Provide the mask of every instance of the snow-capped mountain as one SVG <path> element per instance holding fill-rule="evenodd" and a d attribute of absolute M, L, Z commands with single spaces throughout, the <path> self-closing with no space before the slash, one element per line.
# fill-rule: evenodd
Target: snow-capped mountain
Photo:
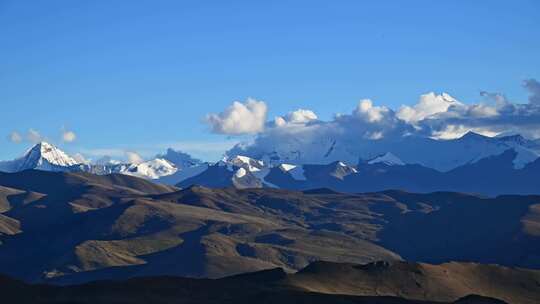
<path fill-rule="evenodd" d="M 112 159 L 108 156 L 99 159 L 94 163 L 81 163 L 57 147 L 47 142 L 40 142 L 32 147 L 20 158 L 10 161 L 0 162 L 0 171 L 9 172 L 16 172 L 31 169 L 50 171 L 85 172 L 101 175 L 117 173 L 135 176 L 147 179 L 157 180 L 174 175 L 179 177 L 170 181 L 170 183 L 176 183 L 185 178 L 192 176 L 199 173 L 207 167 L 199 160 L 192 158 L 187 154 L 169 149 L 165 155 L 176 160 L 179 166 L 167 159 L 163 158 L 156 158 L 138 163 L 125 163 Z M 179 175 L 177 173 L 184 170 L 192 173 Z M 193 170 L 193 168 L 200 166 L 199 170 Z"/>
<path fill-rule="evenodd" d="M 258 177 L 254 174 L 246 169 L 241 167 L 236 170 L 231 179 L 233 187 L 240 189 L 251 188 L 259 188 L 263 187 L 264 183 L 264 177 Z"/>
<path fill-rule="evenodd" d="M 300 165 L 280 164 L 275 166 L 269 165 L 262 161 L 243 156 L 235 156 L 235 157 L 223 160 L 210 167 L 200 174 L 191 178 L 185 180 L 177 185 L 183 187 L 194 185 L 200 185 L 214 187 L 228 187 L 233 186 L 237 188 L 258 188 L 265 187 L 294 189 L 317 183 L 323 184 L 327 181 L 343 180 L 348 176 L 358 172 L 356 168 L 348 165 L 340 161 L 325 165 L 313 164 Z"/>
<path fill-rule="evenodd" d="M 228 159 L 224 159 L 224 162 L 240 168 L 244 168 L 246 170 L 250 172 L 255 172 L 260 171 L 265 168 L 265 164 L 263 161 L 240 155 L 235 156 Z"/>
<path fill-rule="evenodd" d="M 439 140 L 426 137 L 412 136 L 374 140 L 356 140 L 353 145 L 349 142 L 340 142 L 335 139 L 329 138 L 313 140 L 309 138 L 295 138 L 289 142 L 281 142 L 277 145 L 242 146 L 240 145 L 227 152 L 230 158 L 236 155 L 243 155 L 250 158 L 259 159 L 272 166 L 283 164 L 301 165 L 306 164 L 327 164 L 337 161 L 353 164 L 361 160 L 371 160 L 389 152 L 405 164 L 417 164 L 445 172 L 466 164 L 475 162 L 486 157 L 500 154 L 509 149 L 514 149 L 519 154 L 514 164 L 516 168 L 520 168 L 534 160 L 540 156 L 540 145 L 537 141 L 527 140 L 520 136 L 496 137 L 488 137 L 473 132 L 469 132 L 459 138 L 450 140 Z"/>
<path fill-rule="evenodd" d="M 263 161 L 240 155 L 232 157 L 226 157 L 214 164 L 207 167 L 207 169 L 200 173 L 184 180 L 177 184 L 181 187 L 184 185 L 193 185 L 198 184 L 213 187 L 226 187 L 233 186 L 237 188 L 248 188 L 277 187 L 266 180 L 266 179 L 272 168 Z"/>
<path fill-rule="evenodd" d="M 15 172 L 32 169 L 51 171 L 63 171 L 67 168 L 78 164 L 76 160 L 64 152 L 53 145 L 46 142 L 40 142 L 27 151 L 22 157 L 11 161 L 0 162 L 0 170 L 7 172 Z"/>
<path fill-rule="evenodd" d="M 143 162 L 134 164 L 130 164 L 123 170 L 117 173 L 119 173 L 145 178 L 152 179 L 159 179 L 160 177 L 172 175 L 178 171 L 178 169 L 174 164 L 169 161 L 165 159 L 159 158 L 154 159 Z"/>
<path fill-rule="evenodd" d="M 105 162 L 101 162 L 97 164 L 91 164 L 79 165 L 68 169 L 65 171 L 82 171 L 100 175 L 117 173 L 115 174 L 124 174 L 158 181 L 163 178 L 167 177 L 171 177 L 183 170 L 178 168 L 171 162 L 162 158 L 156 158 L 138 163 L 124 163 L 114 160 L 108 160 Z M 182 179 L 173 179 L 170 183 L 177 183 Z"/>
<path fill-rule="evenodd" d="M 470 151 L 470 145 L 473 151 L 492 152 L 475 154 L 469 162 L 447 171 L 442 171 L 419 164 L 407 163 L 392 152 L 386 152 L 367 160 L 361 160 L 356 167 L 341 161 L 336 161 L 326 164 L 293 164 L 283 163 L 269 164 L 263 161 L 240 155 L 222 160 L 199 174 L 185 180 L 177 186 L 184 187 L 199 185 L 213 187 L 225 187 L 248 188 L 270 187 L 297 190 L 305 190 L 317 188 L 329 188 L 337 191 L 354 192 L 379 191 L 389 189 L 401 189 L 415 192 L 452 191 L 474 192 L 492 195 L 509 193 L 540 194 L 540 188 L 537 181 L 540 180 L 540 159 L 531 150 L 519 145 L 512 148 L 503 143 L 475 134 L 470 134 L 458 141 L 454 141 L 450 145 L 461 145 L 465 151 Z M 489 146 L 495 141 L 503 152 L 496 154 L 485 147 L 481 148 L 481 144 L 487 142 Z M 456 155 L 457 160 L 464 157 L 460 155 Z M 528 160 L 525 156 L 531 156 Z"/>
<path fill-rule="evenodd" d="M 382 152 L 367 158 L 355 157 L 348 151 L 350 160 L 336 160 L 323 163 L 324 158 L 312 163 L 299 163 L 302 157 L 295 158 L 295 162 L 285 162 L 275 150 L 258 158 L 240 154 L 227 156 L 217 163 L 204 163 L 184 153 L 170 149 L 160 157 L 136 163 L 124 163 L 105 158 L 90 164 L 80 162 L 49 143 L 40 143 L 30 149 L 19 159 L 0 163 L 0 171 L 12 172 L 30 169 L 77 172 L 87 172 L 97 174 L 125 174 L 153 180 L 157 182 L 185 187 L 196 185 L 219 187 L 253 188 L 266 187 L 302 190 L 316 188 L 328 188 L 346 192 L 377 191 L 392 188 L 404 189 L 417 192 L 446 190 L 453 191 L 467 191 L 491 194 L 508 193 L 540 193 L 540 187 L 536 184 L 540 177 L 540 143 L 515 135 L 492 138 L 473 133 L 468 133 L 459 139 L 443 141 L 417 137 L 402 139 L 399 146 L 382 141 L 378 147 Z M 330 156 L 341 148 L 339 143 L 334 142 L 325 154 Z M 288 155 L 303 155 L 298 151 L 292 151 Z M 311 151 L 311 156 L 320 152 Z M 335 155 L 345 155 L 342 151 Z"/>
<path fill-rule="evenodd" d="M 396 156 L 390 152 L 387 152 L 372 159 L 366 162 L 369 164 L 383 163 L 383 164 L 391 166 L 396 165 L 405 165 L 405 163 L 400 159 Z"/>
<path fill-rule="evenodd" d="M 299 181 L 303 181 L 307 179 L 306 178 L 304 174 L 304 169 L 302 165 L 281 164 L 278 167 L 282 172 L 290 174 L 290 176 L 294 179 Z"/>
<path fill-rule="evenodd" d="M 204 164 L 201 160 L 194 158 L 190 155 L 186 153 L 170 148 L 163 154 L 159 154 L 155 157 L 158 159 L 165 159 L 171 163 L 177 168 L 182 170 L 188 168 L 198 166 Z"/>

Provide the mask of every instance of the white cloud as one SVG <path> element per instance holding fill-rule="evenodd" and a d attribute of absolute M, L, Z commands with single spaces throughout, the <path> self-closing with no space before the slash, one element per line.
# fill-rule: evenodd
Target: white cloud
<path fill-rule="evenodd" d="M 144 161 L 143 157 L 137 152 L 129 150 L 117 148 L 102 148 L 100 149 L 81 149 L 82 154 L 95 158 L 97 162 L 103 163 L 103 159 L 111 160 L 111 156 L 112 157 L 120 159 L 123 159 L 129 163 L 140 163 Z"/>
<path fill-rule="evenodd" d="M 8 137 L 9 140 L 14 143 L 20 143 L 24 141 L 30 143 L 34 144 L 38 143 L 42 141 L 46 141 L 46 137 L 44 136 L 38 131 L 30 127 L 26 132 L 22 134 L 16 131 L 11 132 Z M 73 131 L 65 130 L 62 126 L 61 130 L 62 134 L 62 138 L 61 138 L 63 142 L 72 142 L 76 139 L 76 135 Z"/>
<path fill-rule="evenodd" d="M 126 151 L 125 154 L 129 163 L 132 163 L 137 164 L 143 162 L 144 160 L 138 153 L 131 151 Z"/>
<path fill-rule="evenodd" d="M 540 87 L 538 82 L 531 80 L 524 85 L 530 92 L 529 103 L 515 103 L 508 101 L 504 94 L 496 93 L 482 92 L 478 101 L 464 103 L 447 94 L 428 93 L 421 96 L 416 104 L 401 106 L 397 112 L 385 106 L 377 106 L 369 99 L 361 100 L 350 114 L 336 114 L 332 120 L 326 121 L 315 119 L 305 123 L 291 124 L 288 119 L 291 115 L 277 116 L 264 131 L 256 135 L 252 142 L 240 144 L 230 150 L 228 154 L 243 154 L 254 157 L 274 154 L 285 158 L 292 163 L 299 159 L 309 162 L 328 161 L 327 154 L 339 159 L 356 162 L 359 155 L 368 155 L 377 152 L 383 152 L 392 145 L 401 143 L 404 136 L 415 136 L 421 138 L 451 139 L 460 137 L 470 131 L 489 136 L 495 136 L 500 134 L 517 133 L 529 138 L 540 138 L 540 103 L 536 103 Z M 373 145 L 375 139 L 377 144 Z"/>
<path fill-rule="evenodd" d="M 368 139 L 374 140 L 378 140 L 383 138 L 384 137 L 383 132 L 379 131 L 374 131 L 376 132 L 373 132 L 366 134 Z"/>
<path fill-rule="evenodd" d="M 496 105 L 500 106 L 505 104 L 508 103 L 507 97 L 502 94 L 484 91 L 480 91 L 480 96 L 484 97 L 489 101 L 494 101 Z"/>
<path fill-rule="evenodd" d="M 462 125 L 446 125 L 443 130 L 438 130 L 433 132 L 431 138 L 437 139 L 441 139 L 446 140 L 459 138 L 466 134 L 467 132 L 471 131 L 485 136 L 492 137 L 497 136 L 500 132 L 495 132 L 481 128 L 474 128 L 466 127 Z"/>
<path fill-rule="evenodd" d="M 20 133 L 14 131 L 10 133 L 8 137 L 9 140 L 14 143 L 21 143 L 23 139 L 23 138 Z"/>
<path fill-rule="evenodd" d="M 456 105 L 463 105 L 451 96 L 445 93 L 438 95 L 433 92 L 421 95 L 417 104 L 411 107 L 411 106 L 404 105 L 400 107 L 396 114 L 398 118 L 406 122 L 411 123 L 415 123 L 419 121 L 423 120 L 435 114 L 446 112 L 451 106 Z"/>
<path fill-rule="evenodd" d="M 529 92 L 529 99 L 528 99 L 530 104 L 540 105 L 540 82 L 539 82 L 535 79 L 528 79 L 524 81 L 523 85 Z"/>
<path fill-rule="evenodd" d="M 498 116 L 499 114 L 497 108 L 494 106 L 487 105 L 483 104 L 477 104 L 475 105 L 471 105 L 468 109 L 469 114 L 474 117 L 482 117 L 484 118 Z"/>
<path fill-rule="evenodd" d="M 62 141 L 68 143 L 75 141 L 77 137 L 75 133 L 72 131 L 67 130 L 63 129 L 62 132 Z"/>
<path fill-rule="evenodd" d="M 223 112 L 216 114 L 208 114 L 206 117 L 206 122 L 210 125 L 213 132 L 215 133 L 232 135 L 253 134 L 264 131 L 267 113 L 267 106 L 263 101 L 259 101 L 249 98 L 245 103 L 243 103 L 236 101 Z"/>
<path fill-rule="evenodd" d="M 373 102 L 369 99 L 362 99 L 359 103 L 353 113 L 357 116 L 369 122 L 377 122 L 382 120 L 390 111 L 387 107 L 381 106 L 373 106 Z"/>
<path fill-rule="evenodd" d="M 276 116 L 274 120 L 274 124 L 278 127 L 282 127 L 287 125 L 287 121 L 282 117 L 280 116 Z"/>
<path fill-rule="evenodd" d="M 417 123 L 424 132 L 431 132 L 432 137 L 446 137 L 451 138 L 457 136 L 452 134 L 464 133 L 471 131 L 486 135 L 492 135 L 511 132 L 517 133 L 530 138 L 538 138 L 540 135 L 540 107 L 531 103 L 513 103 L 509 101 L 502 94 L 496 93 L 481 92 L 480 95 L 487 99 L 488 103 L 474 103 L 466 104 L 459 102 L 449 107 L 447 111 L 438 113 L 427 117 Z"/>
<path fill-rule="evenodd" d="M 29 129 L 27 133 L 26 138 L 29 142 L 33 143 L 37 143 L 43 141 L 44 139 L 39 132 L 33 129 Z"/>
<path fill-rule="evenodd" d="M 304 109 L 298 109 L 298 110 L 291 112 L 288 113 L 285 118 L 287 122 L 299 124 L 304 124 L 314 120 L 317 120 L 318 118 L 316 114 L 313 111 Z"/>
<path fill-rule="evenodd" d="M 318 117 L 313 111 L 305 109 L 298 109 L 298 110 L 290 112 L 283 116 L 278 116 L 274 118 L 273 124 L 269 124 L 270 127 L 286 127 L 291 128 L 300 127 L 306 124 L 317 121 Z"/>

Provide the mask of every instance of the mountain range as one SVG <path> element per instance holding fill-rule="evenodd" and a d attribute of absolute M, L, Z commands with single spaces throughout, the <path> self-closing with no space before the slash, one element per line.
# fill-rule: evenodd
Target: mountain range
<path fill-rule="evenodd" d="M 135 163 L 128 163 L 114 160 L 109 157 L 104 157 L 93 163 L 78 161 L 57 147 L 47 142 L 39 142 L 30 149 L 20 158 L 10 161 L 4 161 L 0 162 L 0 171 L 7 172 L 18 172 L 31 169 L 50 171 L 73 172 L 86 172 L 101 175 L 116 173 L 140 177 L 152 180 L 157 180 L 163 177 L 169 177 L 183 176 L 193 168 L 198 168 L 193 171 L 196 173 L 204 169 L 205 165 L 202 161 L 193 158 L 187 154 L 169 149 L 165 154 L 159 155 L 152 159 Z"/>
<path fill-rule="evenodd" d="M 326 164 L 338 161 L 353 165 L 358 163 L 360 159 L 369 160 L 389 152 L 400 158 L 405 164 L 417 164 L 440 171 L 445 172 L 466 164 L 475 162 L 486 157 L 500 154 L 509 149 L 514 149 L 519 156 L 513 160 L 513 166 L 518 169 L 540 157 L 540 139 L 530 140 L 518 134 L 496 137 L 489 137 L 472 132 L 468 132 L 459 138 L 446 140 L 436 139 L 416 135 L 402 136 L 395 138 L 384 138 L 376 140 L 369 140 L 351 139 L 347 143 L 331 137 L 325 138 L 290 138 L 289 141 L 277 144 L 237 145 L 226 153 L 229 158 L 239 155 L 261 160 L 271 165 L 286 163 L 295 165 L 312 164 Z"/>
<path fill-rule="evenodd" d="M 221 161 L 214 163 L 203 162 L 185 153 L 170 149 L 154 158 L 136 163 L 126 163 L 103 158 L 93 163 L 80 163 L 57 147 L 46 142 L 38 143 L 17 160 L 0 162 L 0 171 L 15 172 L 31 169 L 70 172 L 86 172 L 100 175 L 117 173 L 145 178 L 156 182 L 185 188 L 194 185 L 213 187 L 260 188 L 265 187 L 295 190 L 305 190 L 315 188 L 327 188 L 343 192 L 363 192 L 399 189 L 415 192 L 450 191 L 477 193 L 487 195 L 512 194 L 540 194 L 540 145 L 538 141 L 528 140 L 519 135 L 499 137 L 488 137 L 470 132 L 457 140 L 438 140 L 416 137 L 405 137 L 398 143 L 381 142 L 372 146 L 382 152 L 364 160 L 359 155 L 353 156 L 335 152 L 339 147 L 339 143 L 333 143 L 326 153 L 324 144 L 311 153 L 321 153 L 321 157 L 303 158 L 296 153 L 270 152 L 264 154 L 250 155 L 232 154 L 239 149 L 231 149 Z M 314 163 L 301 163 L 302 159 L 311 159 Z"/>
<path fill-rule="evenodd" d="M 432 263 L 463 261 L 540 269 L 540 196 L 502 196 L 491 198 L 448 192 L 421 194 L 398 191 L 358 194 L 339 193 L 328 189 L 301 191 L 268 188 L 252 189 L 190 187 L 181 189 L 122 174 L 98 175 L 83 172 L 75 173 L 27 170 L 16 173 L 0 173 L 0 273 L 33 282 L 77 283 L 100 279 L 118 279 L 143 276 L 164 275 L 217 278 L 247 272 L 279 267 L 288 272 L 300 270 L 312 262 L 321 260 L 360 264 L 377 261 L 418 261 Z"/>
<path fill-rule="evenodd" d="M 85 172 L 55 172 L 40 170 L 25 170 L 13 173 L 0 173 L 0 273 L 16 279 L 0 276 L 2 299 L 17 299 L 21 303 L 110 303 L 114 297 L 118 303 L 137 302 L 169 303 L 173 297 L 186 303 L 246 303 L 266 296 L 269 304 L 278 301 L 361 303 L 503 303 L 536 303 L 540 290 L 540 195 L 505 195 L 492 198 L 455 192 L 438 192 L 419 194 L 395 190 L 369 193 L 341 193 L 326 188 L 301 191 L 270 188 L 212 188 L 193 186 L 182 189 L 123 174 L 98 175 Z M 356 174 L 343 164 L 337 164 L 336 177 Z M 262 163 L 253 161 L 251 170 Z"/>

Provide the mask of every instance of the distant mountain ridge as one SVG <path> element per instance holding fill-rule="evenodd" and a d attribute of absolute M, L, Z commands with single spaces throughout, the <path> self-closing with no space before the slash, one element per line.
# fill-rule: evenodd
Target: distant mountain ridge
<path fill-rule="evenodd" d="M 540 156 L 540 142 L 526 139 L 519 135 L 500 137 L 488 137 L 473 132 L 469 132 L 459 138 L 448 140 L 438 140 L 430 138 L 411 135 L 402 137 L 367 141 L 359 141 L 353 145 L 355 149 L 351 151 L 351 143 L 342 143 L 332 138 L 320 139 L 316 141 L 309 141 L 312 139 L 300 139 L 286 143 L 280 143 L 279 150 L 270 146 L 263 148 L 252 146 L 237 146 L 226 153 L 230 157 L 241 155 L 261 160 L 270 165 L 285 163 L 294 165 L 313 164 L 328 164 L 338 160 L 348 164 L 356 164 L 359 159 L 369 160 L 387 153 L 391 153 L 399 158 L 403 162 L 409 164 L 417 164 L 444 172 L 489 156 L 500 154 L 509 149 L 515 149 L 519 156 L 516 160 L 515 167 L 520 168 Z"/>
<path fill-rule="evenodd" d="M 184 188 L 193 185 L 200 185 L 212 187 L 258 188 L 265 187 L 298 190 L 304 190 L 318 188 L 329 188 L 337 191 L 353 193 L 381 191 L 389 189 L 400 189 L 416 192 L 451 191 L 475 193 L 489 195 L 512 194 L 540 194 L 540 157 L 519 168 L 515 168 L 515 160 L 521 155 L 513 148 L 509 148 L 500 154 L 492 155 L 470 162 L 446 172 L 443 172 L 417 164 L 407 164 L 391 153 L 387 153 L 370 160 L 362 160 L 356 165 L 351 165 L 338 161 L 328 164 L 307 164 L 303 165 L 281 164 L 275 167 L 260 166 L 256 168 L 246 162 L 224 162 L 211 166 L 199 174 L 182 181 L 176 185 Z M 251 158 L 250 163 L 258 162 Z"/>
<path fill-rule="evenodd" d="M 184 153 L 169 148 L 165 154 L 156 156 L 156 158 L 135 163 L 127 163 L 114 160 L 109 157 L 100 158 L 94 163 L 80 162 L 55 146 L 46 142 L 39 142 L 30 149 L 21 157 L 11 161 L 4 161 L 0 162 L 0 171 L 7 172 L 18 172 L 32 169 L 48 171 L 73 172 L 86 172 L 101 175 L 116 173 L 130 175 L 153 180 L 157 180 L 163 177 L 171 176 L 184 170 L 189 172 L 191 168 L 204 166 L 203 162 Z M 194 172 L 199 173 L 196 169 Z"/>
<path fill-rule="evenodd" d="M 344 192 L 355 192 L 378 191 L 389 189 L 402 189 L 415 192 L 450 191 L 470 192 L 491 195 L 512 193 L 517 194 L 540 194 L 539 171 L 540 143 L 517 135 L 489 137 L 470 132 L 455 140 L 433 140 L 428 138 L 410 137 L 391 145 L 386 142 L 374 143 L 377 149 L 391 149 L 367 158 L 346 156 L 352 160 L 334 159 L 333 151 L 339 148 L 339 143 L 332 141 L 331 150 L 313 163 L 301 163 L 302 156 L 296 152 L 290 151 L 296 158 L 282 158 L 278 152 L 262 155 L 258 158 L 237 154 L 227 156 L 217 163 L 205 163 L 182 152 L 169 149 L 155 158 L 137 163 L 124 163 L 105 158 L 95 163 L 80 163 L 53 145 L 46 143 L 38 143 L 22 157 L 13 161 L 0 162 L 0 171 L 15 172 L 30 169 L 71 172 L 88 172 L 99 175 L 117 173 L 149 179 L 161 183 L 183 187 L 198 185 L 214 187 L 258 188 L 265 187 L 302 190 L 317 188 L 328 188 Z M 326 149 L 323 145 L 311 153 L 317 153 Z"/>

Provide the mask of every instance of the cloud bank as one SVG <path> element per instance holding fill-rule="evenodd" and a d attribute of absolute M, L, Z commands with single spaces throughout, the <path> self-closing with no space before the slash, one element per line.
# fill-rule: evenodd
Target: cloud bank
<path fill-rule="evenodd" d="M 272 121 L 265 124 L 266 128 L 260 127 L 263 115 L 258 117 L 258 128 L 249 128 L 250 133 L 258 132 L 252 142 L 240 144 L 228 152 L 232 154 L 246 153 L 253 156 L 283 151 L 294 151 L 309 159 L 310 149 L 314 149 L 318 146 L 328 146 L 337 151 L 337 146 L 342 151 L 357 151 L 375 141 L 384 142 L 395 142 L 411 136 L 441 140 L 458 138 L 470 131 L 490 136 L 518 133 L 530 139 L 540 139 L 540 83 L 532 78 L 524 81 L 523 86 L 529 93 L 528 101 L 524 103 L 515 103 L 508 100 L 502 93 L 480 92 L 479 101 L 471 103 L 460 101 L 446 93 L 439 94 L 432 92 L 420 96 L 414 105 L 404 105 L 395 110 L 366 99 L 360 100 L 355 108 L 348 114 L 337 114 L 330 121 L 321 121 L 312 110 L 302 109 L 277 117 Z M 232 110 L 238 106 L 234 104 L 220 115 L 224 119 L 233 116 Z M 240 134 L 240 128 L 236 128 L 236 132 L 221 132 L 228 134 Z M 267 106 L 259 103 L 258 105 L 266 110 Z"/>

